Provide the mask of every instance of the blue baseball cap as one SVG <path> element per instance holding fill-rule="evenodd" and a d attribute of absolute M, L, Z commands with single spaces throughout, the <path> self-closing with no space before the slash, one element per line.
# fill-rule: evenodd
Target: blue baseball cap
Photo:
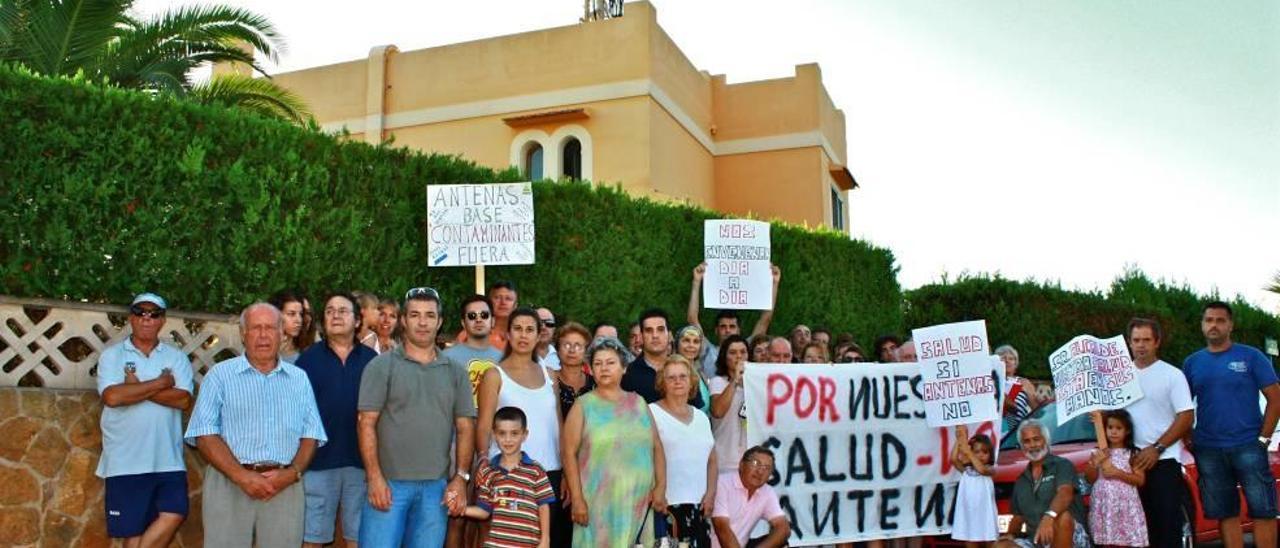
<path fill-rule="evenodd" d="M 147 292 L 136 295 L 130 306 L 135 306 L 144 303 L 149 303 L 154 305 L 163 310 L 167 308 L 167 302 L 161 297 L 153 293 Z"/>

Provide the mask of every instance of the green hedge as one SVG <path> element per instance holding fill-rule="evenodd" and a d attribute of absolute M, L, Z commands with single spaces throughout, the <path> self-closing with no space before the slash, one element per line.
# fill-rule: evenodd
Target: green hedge
<path fill-rule="evenodd" d="M 1108 337 L 1123 333 L 1128 321 L 1135 316 L 1155 318 L 1161 323 L 1164 334 L 1161 357 L 1179 367 L 1186 356 L 1205 345 L 1199 325 L 1202 304 L 1218 297 L 1198 295 L 1189 288 L 1153 282 L 1138 270 L 1121 274 L 1105 293 L 1069 291 L 1052 284 L 1012 281 L 996 277 L 967 277 L 953 283 L 930 284 L 906 293 L 908 326 L 920 326 L 984 318 L 992 345 L 1010 344 L 1019 350 L 1021 374 L 1037 378 L 1049 379 L 1048 355 L 1075 336 L 1085 334 Z M 1235 317 L 1234 340 L 1262 348 L 1267 338 L 1280 339 L 1280 319 L 1238 299 L 1232 305 Z"/>
<path fill-rule="evenodd" d="M 353 142 L 250 115 L 71 81 L 37 78 L 0 67 L 0 287 L 5 294 L 119 303 L 141 289 L 163 292 L 180 309 L 230 312 L 281 287 L 361 288 L 392 296 L 417 283 L 435 285 L 453 304 L 473 287 L 471 269 L 426 269 L 425 184 L 514 181 L 519 175 L 482 168 L 458 158 Z M 584 321 L 628 322 L 644 307 L 657 304 L 682 319 L 692 268 L 701 257 L 702 221 L 715 213 L 632 198 L 615 189 L 583 183 L 535 183 L 538 265 L 489 268 L 489 279 L 509 278 L 520 286 L 522 303 L 540 304 Z M 890 252 L 838 234 L 774 225 L 774 254 L 784 273 L 776 325 L 779 329 L 799 321 L 838 326 L 866 336 L 902 328 L 901 297 Z"/>

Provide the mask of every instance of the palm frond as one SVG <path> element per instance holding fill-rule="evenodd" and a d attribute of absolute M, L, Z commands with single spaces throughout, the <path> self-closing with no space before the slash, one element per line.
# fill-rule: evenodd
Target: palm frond
<path fill-rule="evenodd" d="M 124 14 L 133 0 L 47 0 L 15 2 L 1 25 L 8 27 L 9 45 L 6 51 L 7 60 L 20 63 L 41 74 L 59 76 L 70 76 L 82 70 L 91 77 L 98 76 L 98 67 L 104 48 L 120 35 L 126 21 Z"/>
<path fill-rule="evenodd" d="M 1280 272 L 1277 272 L 1273 278 L 1270 284 L 1265 289 L 1265 290 L 1273 293 L 1280 294 Z"/>
<path fill-rule="evenodd" d="M 209 82 L 197 85 L 191 89 L 189 97 L 199 103 L 222 106 L 240 109 L 268 117 L 285 120 L 298 125 L 305 125 L 312 116 L 302 99 L 291 91 L 280 87 L 267 78 L 256 78 L 240 75 L 225 75 L 212 78 Z"/>

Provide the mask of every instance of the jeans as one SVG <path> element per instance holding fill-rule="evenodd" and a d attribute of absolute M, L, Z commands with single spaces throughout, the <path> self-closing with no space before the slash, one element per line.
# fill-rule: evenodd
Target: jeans
<path fill-rule="evenodd" d="M 442 503 L 447 480 L 443 479 L 433 480 L 388 480 L 392 500 L 390 509 L 386 511 L 376 510 L 366 500 L 361 516 L 359 543 L 362 548 L 398 548 L 402 546 L 412 548 L 437 548 L 443 545 L 447 529 L 447 509 Z"/>
<path fill-rule="evenodd" d="M 1270 468 L 1268 450 L 1259 443 L 1250 442 L 1236 447 L 1224 448 L 1197 447 L 1194 452 L 1199 473 L 1199 485 L 1205 518 L 1220 520 L 1238 516 L 1240 512 L 1237 485 L 1242 488 L 1247 505 L 1249 517 L 1256 519 L 1271 519 L 1277 516 L 1277 497 L 1273 475 Z"/>

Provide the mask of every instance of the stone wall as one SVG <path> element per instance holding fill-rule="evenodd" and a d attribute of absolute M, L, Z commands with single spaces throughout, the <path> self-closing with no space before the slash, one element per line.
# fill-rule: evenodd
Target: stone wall
<path fill-rule="evenodd" d="M 99 422 L 102 406 L 95 391 L 0 387 L 0 546 L 81 547 L 104 547 L 113 545 L 106 533 L 103 497 L 103 481 L 94 474 L 102 449 Z M 191 514 L 180 530 L 173 546 L 193 547 L 202 545 L 200 489 L 204 464 L 196 451 L 188 447 L 186 454 Z"/>

